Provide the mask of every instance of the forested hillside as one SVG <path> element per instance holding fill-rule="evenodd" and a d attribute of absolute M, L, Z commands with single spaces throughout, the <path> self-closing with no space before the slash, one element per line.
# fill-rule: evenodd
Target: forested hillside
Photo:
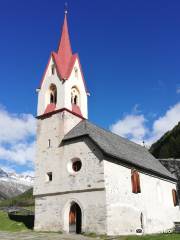
<path fill-rule="evenodd" d="M 170 131 L 169 131 L 162 136 L 158 141 L 151 146 L 150 151 L 156 158 L 161 158 L 159 159 L 168 158 L 180 158 L 180 122 Z"/>

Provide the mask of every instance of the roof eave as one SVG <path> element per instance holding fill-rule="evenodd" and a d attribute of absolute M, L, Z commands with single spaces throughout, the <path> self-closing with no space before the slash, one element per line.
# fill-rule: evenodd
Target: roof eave
<path fill-rule="evenodd" d="M 110 157 L 114 159 L 120 160 L 122 161 L 117 163 L 117 164 L 122 163 L 121 166 L 123 163 L 127 166 L 135 167 L 136 168 L 152 175 L 155 176 L 161 177 L 161 178 L 170 180 L 174 182 L 177 182 L 177 178 L 175 177 L 171 177 L 166 175 L 159 172 L 157 172 L 151 169 L 146 168 L 140 165 L 133 163 L 128 160 L 124 159 L 112 154 L 110 154 L 100 147 L 98 143 L 92 139 L 92 138 L 89 133 L 84 133 L 84 134 L 72 137 L 65 139 L 61 140 L 64 142 L 66 142 L 75 139 L 82 138 L 84 136 L 88 137 L 95 143 L 105 156 Z"/>
<path fill-rule="evenodd" d="M 142 166 L 131 162 L 127 160 L 122 158 L 118 158 L 118 157 L 112 154 L 110 154 L 104 151 L 104 154 L 109 157 L 113 157 L 115 159 L 123 161 L 121 162 L 123 163 L 130 166 L 135 167 L 140 170 L 144 170 L 144 172 L 149 173 L 150 173 L 155 176 L 157 176 L 173 181 L 177 182 L 178 181 L 176 177 L 171 177 L 166 175 L 159 172 L 157 172 L 151 169 L 146 168 Z"/>
<path fill-rule="evenodd" d="M 85 119 L 83 116 L 76 113 L 66 108 L 60 108 L 62 109 L 54 110 L 54 111 L 42 114 L 43 115 L 36 116 L 36 119 L 44 119 L 51 116 L 52 115 L 57 114 L 55 113 L 59 113 L 65 111 L 66 111 L 82 119 L 82 120 L 86 120 Z"/>

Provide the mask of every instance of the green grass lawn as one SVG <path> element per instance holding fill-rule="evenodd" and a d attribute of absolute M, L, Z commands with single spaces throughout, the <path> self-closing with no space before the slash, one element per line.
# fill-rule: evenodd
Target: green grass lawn
<path fill-rule="evenodd" d="M 120 237 L 116 239 L 118 240 L 180 240 L 180 234 L 160 234 L 158 235 L 154 235 L 138 236 L 132 236 Z"/>
<path fill-rule="evenodd" d="M 112 239 L 117 240 L 180 240 L 180 234 L 157 234 L 155 235 L 138 236 L 124 236 L 116 237 L 112 238 Z M 107 240 L 111 239 L 111 238 L 112 237 L 102 236 L 104 235 L 99 236 L 99 238 L 98 237 L 97 235 L 93 233 L 88 233 L 90 234 L 85 234 L 83 235 L 88 236 L 94 238 L 94 239 Z"/>
<path fill-rule="evenodd" d="M 4 212 L 0 211 L 0 231 L 8 231 L 12 232 L 23 231 L 29 231 L 29 229 L 21 222 L 11 221 L 13 220 L 9 219 L 8 214 Z"/>
<path fill-rule="evenodd" d="M 7 213 L 0 211 L 0 231 L 14 232 L 25 231 L 31 231 L 21 222 L 17 222 L 10 219 L 9 218 Z M 180 240 L 180 234 L 158 234 L 160 235 L 155 235 L 137 236 L 123 236 L 115 238 L 113 239 L 120 240 Z M 87 236 L 91 237 L 95 239 L 98 237 L 98 239 L 105 240 L 109 239 L 108 237 L 104 236 L 99 236 L 99 237 L 95 234 L 84 234 Z"/>

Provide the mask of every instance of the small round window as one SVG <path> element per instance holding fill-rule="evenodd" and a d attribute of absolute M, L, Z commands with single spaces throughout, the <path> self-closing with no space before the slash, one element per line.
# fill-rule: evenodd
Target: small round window
<path fill-rule="evenodd" d="M 67 169 L 70 174 L 75 175 L 80 171 L 82 167 L 82 163 L 80 159 L 78 158 L 74 158 L 70 160 L 69 160 L 67 165 Z"/>
<path fill-rule="evenodd" d="M 72 162 L 72 168 L 74 172 L 76 172 L 80 171 L 80 170 L 82 166 L 82 164 L 80 160 L 76 160 Z"/>

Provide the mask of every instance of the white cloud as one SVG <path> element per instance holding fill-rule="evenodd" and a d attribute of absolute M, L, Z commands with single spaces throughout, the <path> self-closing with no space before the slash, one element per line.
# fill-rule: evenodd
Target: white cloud
<path fill-rule="evenodd" d="M 140 115 L 131 114 L 124 117 L 124 118 L 118 121 L 110 127 L 110 130 L 113 132 L 126 138 L 128 138 L 136 142 L 138 142 L 142 141 L 145 135 L 148 131 L 148 130 L 145 126 L 146 119 L 145 118 L 142 114 Z"/>
<path fill-rule="evenodd" d="M 149 143 L 147 144 L 151 144 L 157 140 L 165 133 L 173 128 L 180 120 L 180 103 L 177 103 L 177 104 L 169 108 L 166 112 L 164 116 L 160 117 L 156 120 L 154 121 L 151 134 L 146 140 Z"/>
<path fill-rule="evenodd" d="M 31 136 L 34 136 L 35 134 L 35 121 L 34 117 L 30 114 L 20 114 L 22 115 L 12 114 L 8 113 L 7 111 L 1 108 L 0 109 L 0 143 L 4 142 L 5 143 L 12 143 L 26 139 Z"/>
<path fill-rule="evenodd" d="M 154 121 L 151 128 L 147 128 L 146 125 L 147 120 L 143 114 L 135 114 L 131 113 L 127 115 L 123 118 L 119 120 L 115 123 L 110 126 L 110 130 L 115 133 L 119 135 L 127 138 L 133 141 L 138 143 L 142 143 L 144 141 L 149 146 L 154 142 L 160 138 L 164 133 L 172 129 L 180 120 L 180 103 L 178 103 L 172 107 L 169 108 L 164 115 L 164 116 L 160 117 Z"/>
<path fill-rule="evenodd" d="M 6 160 L 6 161 L 11 163 L 15 163 L 19 165 L 23 165 L 27 164 L 28 166 L 32 166 L 33 164 L 35 149 L 35 145 L 34 140 L 36 128 L 36 122 L 34 117 L 30 114 L 23 114 L 19 115 L 15 114 L 11 114 L 1 107 L 0 108 L 0 160 Z"/>
<path fill-rule="evenodd" d="M 140 114 L 141 112 L 139 104 L 135 104 L 132 110 L 132 112 L 135 116 L 135 114 Z"/>
<path fill-rule="evenodd" d="M 35 149 L 35 145 L 34 142 L 32 143 L 21 143 L 13 144 L 12 146 L 8 146 L 8 148 L 3 146 L 0 146 L 0 159 L 7 160 L 7 161 L 16 163 L 20 165 L 26 165 L 24 164 L 31 166 L 33 162 L 34 158 Z"/>
<path fill-rule="evenodd" d="M 176 89 L 176 93 L 179 94 L 180 94 L 180 87 L 179 85 Z"/>

